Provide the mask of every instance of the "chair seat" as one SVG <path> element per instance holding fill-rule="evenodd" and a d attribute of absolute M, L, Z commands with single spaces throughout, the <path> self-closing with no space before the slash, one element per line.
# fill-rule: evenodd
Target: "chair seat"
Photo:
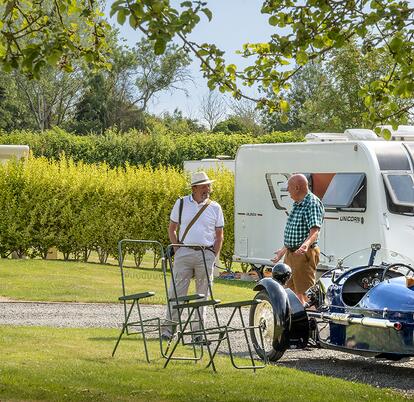
<path fill-rule="evenodd" d="M 262 302 L 262 300 L 258 299 L 251 299 L 253 300 L 237 301 L 238 302 L 221 303 L 215 307 L 216 309 L 221 308 L 241 307 L 254 305 L 258 304 Z"/>
<path fill-rule="evenodd" d="M 155 294 L 155 292 L 149 291 L 147 292 L 139 293 L 135 294 L 127 295 L 119 297 L 118 300 L 122 301 L 131 300 L 137 300 L 154 296 Z"/>
<path fill-rule="evenodd" d="M 206 306 L 216 305 L 220 303 L 220 300 L 202 300 L 202 301 L 186 303 L 184 304 L 178 304 L 173 306 L 174 309 L 188 308 L 188 309 L 192 308 L 196 308 Z"/>
<path fill-rule="evenodd" d="M 187 301 L 203 299 L 206 296 L 203 294 L 191 294 L 193 295 L 188 295 L 182 296 L 175 298 L 170 298 L 169 301 L 178 301 L 178 302 L 182 301 L 186 302 Z"/>

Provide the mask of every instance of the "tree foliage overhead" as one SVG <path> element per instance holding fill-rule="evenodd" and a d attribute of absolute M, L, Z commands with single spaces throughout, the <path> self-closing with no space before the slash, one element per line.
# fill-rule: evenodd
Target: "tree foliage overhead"
<path fill-rule="evenodd" d="M 264 124 L 268 130 L 290 130 L 297 129 L 304 133 L 316 131 L 341 132 L 350 127 L 364 127 L 364 121 L 363 114 L 369 111 L 359 94 L 360 88 L 377 80 L 387 73 L 390 65 L 389 55 L 384 54 L 384 52 L 373 51 L 365 55 L 362 48 L 355 43 L 351 43 L 339 49 L 332 50 L 329 56 L 322 62 L 317 63 L 313 61 L 304 66 L 292 79 L 290 88 L 282 94 L 290 105 L 287 123 L 281 123 L 278 112 L 270 116 L 263 112 Z M 405 110 L 411 103 L 409 99 L 402 99 L 395 97 L 401 111 Z M 406 124 L 410 117 L 409 113 L 401 112 L 399 119 L 400 123 Z M 376 111 L 382 113 L 382 105 L 378 104 Z M 268 96 L 274 96 L 269 89 Z"/>
<path fill-rule="evenodd" d="M 173 44 L 167 46 L 165 53 L 161 55 L 155 55 L 151 42 L 143 37 L 131 50 L 118 45 L 112 47 L 111 70 L 104 70 L 92 74 L 89 80 L 89 85 L 77 107 L 76 120 L 80 122 L 75 131 L 84 133 L 89 131 L 102 132 L 113 125 L 122 130 L 127 130 L 131 128 L 144 128 L 144 119 L 143 114 L 147 109 L 151 101 L 161 92 L 180 88 L 185 81 L 192 79 L 187 67 L 190 62 L 188 55 Z"/>
<path fill-rule="evenodd" d="M 72 62 L 72 72 L 66 72 L 49 65 L 44 65 L 38 78 L 33 80 L 33 74 L 21 68 L 10 72 L 0 71 L 0 127 L 9 130 L 25 128 L 43 131 L 54 126 L 58 126 L 84 134 L 90 132 L 101 133 L 113 125 L 122 130 L 133 128 L 144 129 L 144 115 L 149 103 L 161 92 L 179 88 L 183 82 L 191 78 L 187 68 L 190 61 L 188 54 L 174 44 L 168 45 L 163 55 L 155 55 L 151 42 L 146 38 L 141 38 L 132 49 L 121 44 L 116 30 L 107 30 L 105 39 L 107 48 L 111 50 L 106 59 L 112 68 L 97 70 L 91 64 L 77 60 Z"/>
<path fill-rule="evenodd" d="M 42 69 L 47 65 L 58 66 L 65 71 L 69 72 L 73 70 L 73 60 L 81 56 L 88 62 L 101 66 L 107 66 L 106 57 L 108 50 L 105 39 L 106 32 L 110 27 L 103 18 L 101 10 L 101 4 L 95 0 L 0 0 L 0 62 L 6 72 L 16 68 L 24 73 L 38 77 Z"/>
<path fill-rule="evenodd" d="M 250 86 L 259 83 L 264 95 L 255 99 L 259 106 L 271 112 L 280 111 L 282 120 L 288 120 L 289 103 L 284 95 L 294 77 L 311 61 L 319 62 L 333 50 L 341 48 L 353 40 L 361 46 L 365 55 L 378 51 L 389 58 L 390 64 L 382 76 L 359 88 L 359 95 L 367 109 L 364 118 L 373 125 L 379 122 L 398 124 L 401 115 L 412 107 L 414 90 L 413 47 L 414 24 L 412 3 L 406 0 L 264 0 L 260 11 L 268 17 L 268 23 L 276 29 L 266 43 L 246 43 L 240 53 L 252 62 L 245 69 L 239 69 L 233 64 L 226 64 L 223 51 L 214 44 L 196 43 L 189 39 L 189 35 L 203 16 L 211 20 L 212 14 L 206 1 L 195 0 L 178 2 L 167 0 L 117 0 L 112 2 L 111 14 L 115 15 L 119 24 L 129 23 L 133 28 L 142 32 L 152 41 L 155 54 L 162 55 L 172 40 L 181 40 L 185 49 L 197 58 L 211 90 L 218 89 L 222 92 L 229 92 L 237 99 L 249 97 L 240 90 L 241 84 Z M 104 64 L 107 48 L 105 38 L 106 25 L 99 10 L 99 3 L 93 0 L 0 0 L 0 12 L 2 16 L 0 27 L 0 62 L 5 69 L 17 68 L 29 74 L 39 75 L 41 67 L 48 63 L 70 71 L 73 57 L 83 56 L 87 61 Z M 270 89 L 275 96 L 265 96 Z M 401 103 L 399 98 L 411 101 Z"/>
<path fill-rule="evenodd" d="M 246 97 L 239 88 L 240 83 L 250 86 L 258 82 L 264 90 L 271 89 L 277 97 L 273 98 L 265 97 L 256 99 L 260 107 L 265 107 L 271 112 L 282 111 L 282 118 L 286 119 L 289 105 L 282 92 L 288 88 L 293 77 L 299 73 L 307 63 L 313 60 L 320 60 L 333 49 L 339 49 L 351 41 L 357 41 L 363 45 L 364 52 L 368 54 L 373 51 L 389 54 L 391 61 L 391 68 L 380 78 L 360 88 L 360 95 L 368 109 L 365 118 L 372 123 L 388 121 L 396 122 L 403 111 L 395 98 L 412 99 L 414 90 L 413 51 L 413 6 L 406 0 L 307 0 L 303 1 L 285 0 L 267 0 L 263 2 L 261 12 L 269 16 L 268 23 L 275 27 L 275 32 L 267 43 L 248 43 L 243 46 L 242 55 L 252 60 L 249 66 L 240 70 L 233 64 L 226 65 L 223 52 L 213 44 L 198 44 L 191 41 L 187 36 L 198 23 L 203 13 L 210 20 L 213 14 L 207 7 L 207 1 L 184 1 L 176 9 L 169 0 L 137 0 L 133 1 L 117 0 L 112 4 L 112 13 L 117 15 L 118 22 L 123 24 L 128 16 L 131 26 L 142 31 L 154 41 L 154 48 L 157 53 L 163 53 L 167 43 L 178 36 L 185 45 L 199 60 L 210 89 L 218 88 L 221 92 L 230 92 L 237 98 Z M 380 113 L 377 109 L 378 105 L 382 105 Z"/>

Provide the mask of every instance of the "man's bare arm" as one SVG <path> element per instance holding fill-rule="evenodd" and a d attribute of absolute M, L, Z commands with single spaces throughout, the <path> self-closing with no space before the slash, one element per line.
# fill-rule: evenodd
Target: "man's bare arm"
<path fill-rule="evenodd" d="M 224 232 L 223 227 L 219 228 L 216 228 L 215 233 L 216 231 L 216 239 L 214 245 L 214 250 L 216 257 L 220 253 L 224 239 Z"/>
<path fill-rule="evenodd" d="M 169 241 L 170 239 L 171 244 L 177 244 L 178 242 L 177 238 L 177 234 L 176 232 L 178 227 L 178 223 L 171 221 L 170 221 L 168 229 Z M 176 249 L 175 250 L 176 252 Z"/>

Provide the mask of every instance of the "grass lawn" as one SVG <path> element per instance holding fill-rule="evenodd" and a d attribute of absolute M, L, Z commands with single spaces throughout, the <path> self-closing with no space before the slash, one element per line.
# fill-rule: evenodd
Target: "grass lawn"
<path fill-rule="evenodd" d="M 119 268 L 114 265 L 101 265 L 101 264 L 54 260 L 43 260 L 37 259 L 27 260 L 0 259 L 0 296 L 21 300 L 50 301 L 97 302 L 116 302 L 121 293 L 121 278 Z M 156 297 L 144 299 L 144 302 L 154 304 L 165 304 L 165 294 L 163 277 L 160 270 L 127 268 L 125 276 L 126 280 L 127 293 L 135 293 L 145 291 L 156 291 Z M 254 284 L 247 282 L 235 282 L 216 279 L 213 290 L 215 298 L 224 301 L 232 301 L 252 298 L 255 293 L 251 290 Z"/>
<path fill-rule="evenodd" d="M 214 373 L 202 363 L 171 362 L 167 369 L 162 368 L 164 360 L 159 357 L 157 340 L 151 342 L 151 355 L 155 360 L 149 364 L 145 362 L 142 351 L 142 343 L 131 337 L 121 342 L 115 358 L 109 357 L 118 331 L 107 329 L 60 329 L 54 328 L 1 326 L 0 331 L 1 357 L 0 364 L 0 400 L 111 401 L 115 400 L 132 401 L 308 401 L 399 401 L 404 399 L 391 391 L 351 382 L 302 372 L 287 368 L 271 366 L 257 372 L 235 370 L 227 357 L 221 356 L 216 360 L 219 373 Z"/>

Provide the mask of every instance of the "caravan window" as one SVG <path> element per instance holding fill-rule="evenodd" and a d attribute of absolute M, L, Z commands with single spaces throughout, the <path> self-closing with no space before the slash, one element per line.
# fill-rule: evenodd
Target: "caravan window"
<path fill-rule="evenodd" d="M 346 209 L 360 210 L 362 211 L 366 209 L 366 178 L 364 173 L 337 173 L 332 179 L 322 199 L 325 208 Z"/>
<path fill-rule="evenodd" d="M 330 183 L 335 175 L 335 173 L 312 173 L 309 182 L 310 189 L 318 198 L 322 200 Z"/>
<path fill-rule="evenodd" d="M 393 203 L 398 206 L 409 207 L 414 207 L 414 175 L 409 173 L 383 173 L 384 180 L 389 194 Z"/>

